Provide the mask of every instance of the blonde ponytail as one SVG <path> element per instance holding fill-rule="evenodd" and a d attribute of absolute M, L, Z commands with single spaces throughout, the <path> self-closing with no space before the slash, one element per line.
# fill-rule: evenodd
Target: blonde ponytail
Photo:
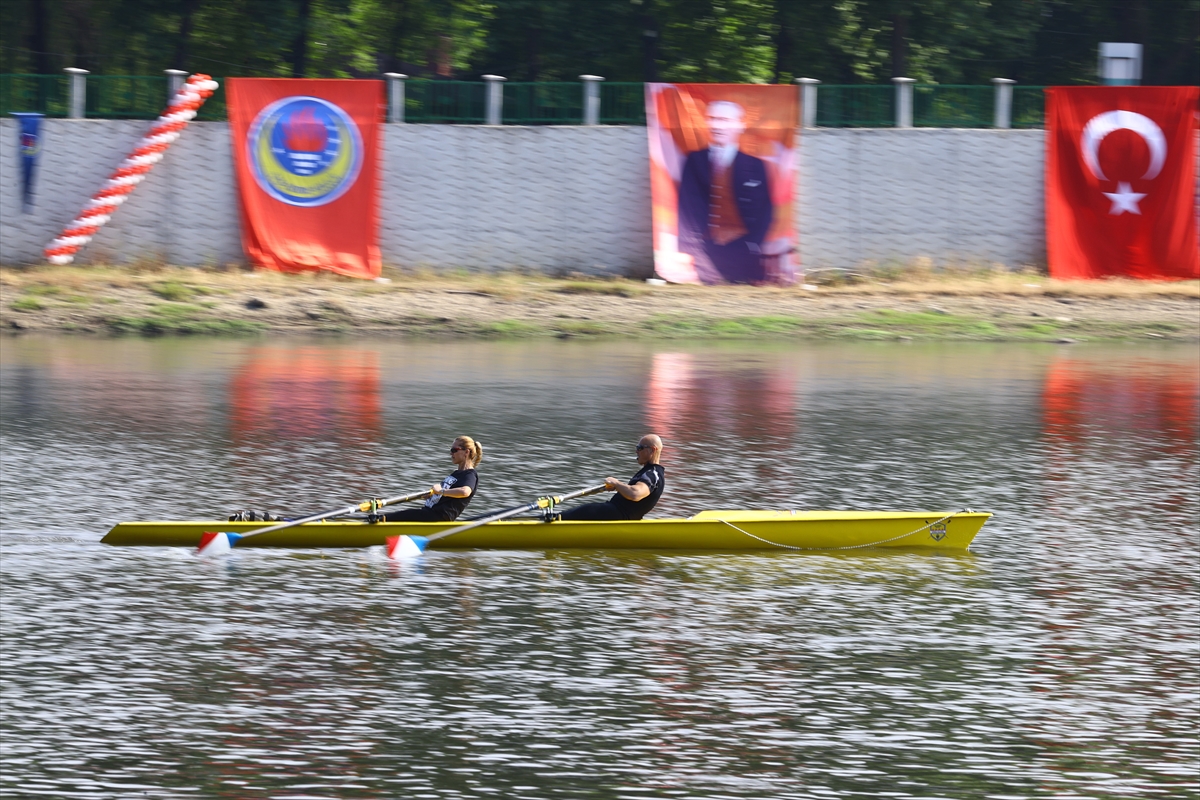
<path fill-rule="evenodd" d="M 472 461 L 472 467 L 478 466 L 482 459 L 483 455 L 482 445 L 471 437 L 464 435 L 456 436 L 456 441 L 461 442 L 468 453 Z"/>

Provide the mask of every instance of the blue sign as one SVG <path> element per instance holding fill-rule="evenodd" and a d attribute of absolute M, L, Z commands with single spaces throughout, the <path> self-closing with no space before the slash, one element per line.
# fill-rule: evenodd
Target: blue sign
<path fill-rule="evenodd" d="M 336 200 L 354 184 L 362 165 L 363 147 L 361 135 L 354 121 L 343 109 L 325 100 L 309 96 L 292 96 L 275 102 L 263 109 L 252 123 L 247 140 L 249 158 L 257 183 L 270 196 L 290 205 L 308 207 L 321 206 Z"/>
<path fill-rule="evenodd" d="M 30 213 L 33 206 L 33 188 L 35 167 L 41 151 L 40 130 L 40 124 L 43 114 L 34 112 L 9 112 L 19 120 L 20 126 L 19 148 L 22 168 L 22 203 L 24 213 Z"/>

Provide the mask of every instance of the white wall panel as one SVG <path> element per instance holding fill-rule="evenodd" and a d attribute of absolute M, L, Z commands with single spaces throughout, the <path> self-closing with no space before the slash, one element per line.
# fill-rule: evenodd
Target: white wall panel
<path fill-rule="evenodd" d="M 641 127 L 389 125 L 385 127 L 381 189 L 381 245 L 386 263 L 407 266 L 648 274 L 652 260 L 646 133 Z M 1014 266 L 1045 261 L 1042 197 L 1044 132 L 946 129 L 808 130 L 801 134 L 798 217 L 801 257 L 807 267 L 851 267 L 866 261 L 901 261 L 927 256 L 938 262 L 999 262 Z M 228 125 L 224 123 L 193 123 L 79 258 L 78 263 L 156 258 L 194 266 L 243 261 Z M 0 263 L 32 263 L 148 128 L 149 122 L 105 120 L 45 120 L 33 214 L 21 213 L 16 121 L 0 120 Z"/>

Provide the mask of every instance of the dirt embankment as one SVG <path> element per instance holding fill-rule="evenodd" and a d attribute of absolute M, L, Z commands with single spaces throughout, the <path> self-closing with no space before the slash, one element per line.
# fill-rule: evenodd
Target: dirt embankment
<path fill-rule="evenodd" d="M 1099 339 L 1155 339 L 1200 340 L 1200 282 L 1153 283 L 1129 281 L 1057 282 L 1035 274 L 918 275 L 890 281 L 867 279 L 854 284 L 780 288 L 661 286 L 627 280 L 561 279 L 512 273 L 480 274 L 390 273 L 386 282 L 366 282 L 322 274 L 286 275 L 267 272 L 211 272 L 180 268 L 44 268 L 0 270 L 0 329 L 9 334 L 33 331 L 99 335 L 216 334 L 235 335 L 311 333 L 437 337 L 628 337 L 715 338 L 768 337 L 1079 341 Z"/>

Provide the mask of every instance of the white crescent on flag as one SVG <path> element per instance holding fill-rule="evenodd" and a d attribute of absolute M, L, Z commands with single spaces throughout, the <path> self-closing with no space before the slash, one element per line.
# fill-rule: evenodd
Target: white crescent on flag
<path fill-rule="evenodd" d="M 1142 179 L 1148 180 L 1157 176 L 1163 167 L 1167 151 L 1166 139 L 1160 127 L 1152 120 L 1144 115 L 1135 112 L 1120 110 L 1114 110 L 1099 114 L 1089 120 L 1084 129 L 1080 140 L 1083 159 L 1094 176 L 1101 180 L 1108 180 L 1098 162 L 1098 149 L 1105 136 L 1118 129 L 1129 129 L 1140 135 L 1146 142 L 1150 151 L 1150 164 Z"/>

